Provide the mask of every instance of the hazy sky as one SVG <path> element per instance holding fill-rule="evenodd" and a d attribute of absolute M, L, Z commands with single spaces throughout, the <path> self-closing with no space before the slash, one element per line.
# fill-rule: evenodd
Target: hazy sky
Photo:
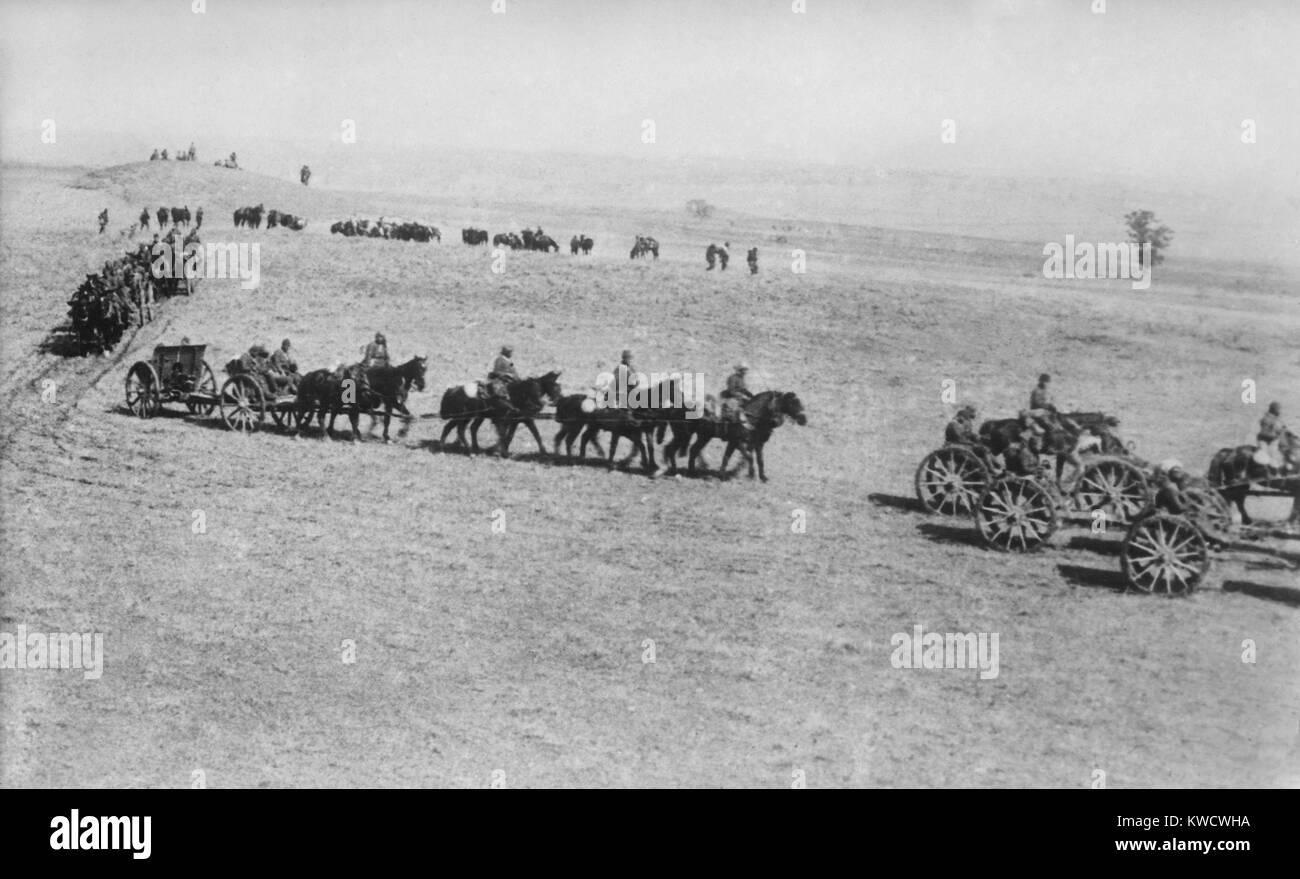
<path fill-rule="evenodd" d="M 1282 188 L 1297 188 L 1300 120 L 1300 1 L 1230 2 L 1214 0 L 1106 0 L 1103 15 L 1092 12 L 1093 0 L 881 3 L 806 0 L 806 13 L 793 13 L 791 0 L 504 0 L 505 13 L 493 13 L 493 0 L 315 0 L 207 0 L 198 15 L 189 0 L 0 0 L 0 120 L 7 157 L 29 158 L 43 119 L 54 119 L 62 132 L 119 132 L 170 147 L 261 138 L 339 145 L 343 119 L 355 120 L 359 150 L 411 144 L 663 155 L 711 155 L 919 167 L 980 167 L 1049 174 L 1160 173 L 1207 182 L 1266 176 Z M 945 118 L 956 123 L 956 144 L 940 141 Z M 1240 141 L 1245 119 L 1255 120 L 1257 143 Z M 641 141 L 645 119 L 655 121 L 655 144 Z"/>

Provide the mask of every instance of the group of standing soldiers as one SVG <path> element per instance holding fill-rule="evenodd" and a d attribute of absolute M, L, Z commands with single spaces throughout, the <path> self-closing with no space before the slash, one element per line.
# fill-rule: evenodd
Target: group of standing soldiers
<path fill-rule="evenodd" d="M 706 271 L 713 270 L 717 266 L 725 272 L 730 258 L 729 254 L 730 242 L 725 242 L 721 247 L 711 243 L 706 250 L 706 260 L 707 266 Z M 747 263 L 751 274 L 756 274 L 758 270 L 758 247 L 747 250 Z"/>

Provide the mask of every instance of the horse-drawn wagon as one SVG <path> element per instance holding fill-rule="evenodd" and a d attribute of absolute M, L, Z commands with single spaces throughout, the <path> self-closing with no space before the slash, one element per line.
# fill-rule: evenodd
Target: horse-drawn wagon
<path fill-rule="evenodd" d="M 191 413 L 206 416 L 216 408 L 216 381 L 212 369 L 204 359 L 206 345 L 183 344 L 174 346 L 156 345 L 151 360 L 135 362 L 128 371 L 125 381 L 125 400 L 127 409 L 138 417 L 149 418 L 159 413 L 164 403 L 184 403 Z"/>

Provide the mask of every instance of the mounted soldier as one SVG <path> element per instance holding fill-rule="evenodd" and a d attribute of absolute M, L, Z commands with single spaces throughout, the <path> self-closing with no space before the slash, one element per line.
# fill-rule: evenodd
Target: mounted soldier
<path fill-rule="evenodd" d="M 1256 439 L 1258 446 L 1255 461 L 1273 469 L 1281 469 L 1287 463 L 1279 448 L 1279 442 L 1289 429 L 1282 419 L 1280 402 L 1270 402 L 1267 412 L 1260 420 Z"/>
<path fill-rule="evenodd" d="M 623 349 L 620 361 L 614 368 L 614 377 L 609 394 L 609 404 L 618 408 L 626 408 L 628 399 L 632 390 L 638 386 L 637 375 L 632 365 L 633 355 L 631 349 Z"/>
<path fill-rule="evenodd" d="M 367 368 L 380 365 L 389 365 L 390 359 L 385 336 L 377 331 L 373 342 L 366 345 L 363 351 L 362 367 Z"/>
<path fill-rule="evenodd" d="M 733 366 L 733 372 L 726 381 L 725 387 L 720 396 L 723 400 L 721 417 L 723 421 L 733 421 L 738 423 L 742 421 L 743 406 L 754 396 L 747 386 L 745 377 L 748 371 L 748 365 L 742 362 Z"/>
<path fill-rule="evenodd" d="M 502 346 L 499 353 L 494 360 L 487 377 L 486 392 L 487 399 L 501 401 L 506 407 L 513 409 L 509 395 L 509 387 L 520 380 L 520 376 L 513 362 L 513 347 L 507 344 Z"/>

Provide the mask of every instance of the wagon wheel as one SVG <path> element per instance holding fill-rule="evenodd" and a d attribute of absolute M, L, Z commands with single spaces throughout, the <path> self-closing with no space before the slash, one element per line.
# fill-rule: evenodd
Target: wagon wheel
<path fill-rule="evenodd" d="M 1125 460 L 1114 458 L 1101 458 L 1087 464 L 1075 485 L 1073 493 L 1076 508 L 1085 512 L 1103 510 L 1111 521 L 1125 523 L 1134 521 L 1141 512 L 1149 507 L 1152 499 L 1150 487 L 1144 473 L 1135 465 Z"/>
<path fill-rule="evenodd" d="M 222 388 L 219 400 L 222 420 L 229 429 L 244 432 L 256 432 L 265 420 L 266 408 L 264 398 L 260 387 L 251 376 L 240 374 L 227 379 Z"/>
<path fill-rule="evenodd" d="M 961 446 L 946 446 L 928 454 L 916 471 L 915 484 L 917 497 L 928 511 L 948 515 L 970 514 L 990 478 L 988 467 L 971 449 Z"/>
<path fill-rule="evenodd" d="M 141 361 L 134 364 L 129 371 L 125 380 L 125 398 L 127 409 L 139 418 L 150 418 L 157 414 L 161 407 L 160 382 L 153 366 L 149 363 Z"/>
<path fill-rule="evenodd" d="M 1143 593 L 1187 594 L 1201 581 L 1209 567 L 1208 546 L 1200 529 L 1189 518 L 1163 513 L 1158 513 L 1140 519 L 1132 525 L 1124 541 L 1121 557 L 1122 570 L 1129 585 Z"/>
<path fill-rule="evenodd" d="M 1005 551 L 1029 551 L 1037 548 L 1054 533 L 1059 523 L 1057 505 L 1046 488 L 1034 480 L 1017 476 L 1006 476 L 989 484 L 980 495 L 974 511 L 977 527 L 984 542 L 993 548 Z"/>
<path fill-rule="evenodd" d="M 186 405 L 190 412 L 205 417 L 210 416 L 216 406 L 217 386 L 214 374 L 206 361 L 201 361 L 200 377 L 193 388 L 192 393 L 205 394 L 215 402 L 196 401 L 187 398 Z"/>
<path fill-rule="evenodd" d="M 1184 494 L 1192 515 L 1203 528 L 1215 535 L 1227 536 L 1234 527 L 1231 507 L 1226 499 L 1216 490 L 1209 488 L 1194 487 L 1185 489 Z"/>

